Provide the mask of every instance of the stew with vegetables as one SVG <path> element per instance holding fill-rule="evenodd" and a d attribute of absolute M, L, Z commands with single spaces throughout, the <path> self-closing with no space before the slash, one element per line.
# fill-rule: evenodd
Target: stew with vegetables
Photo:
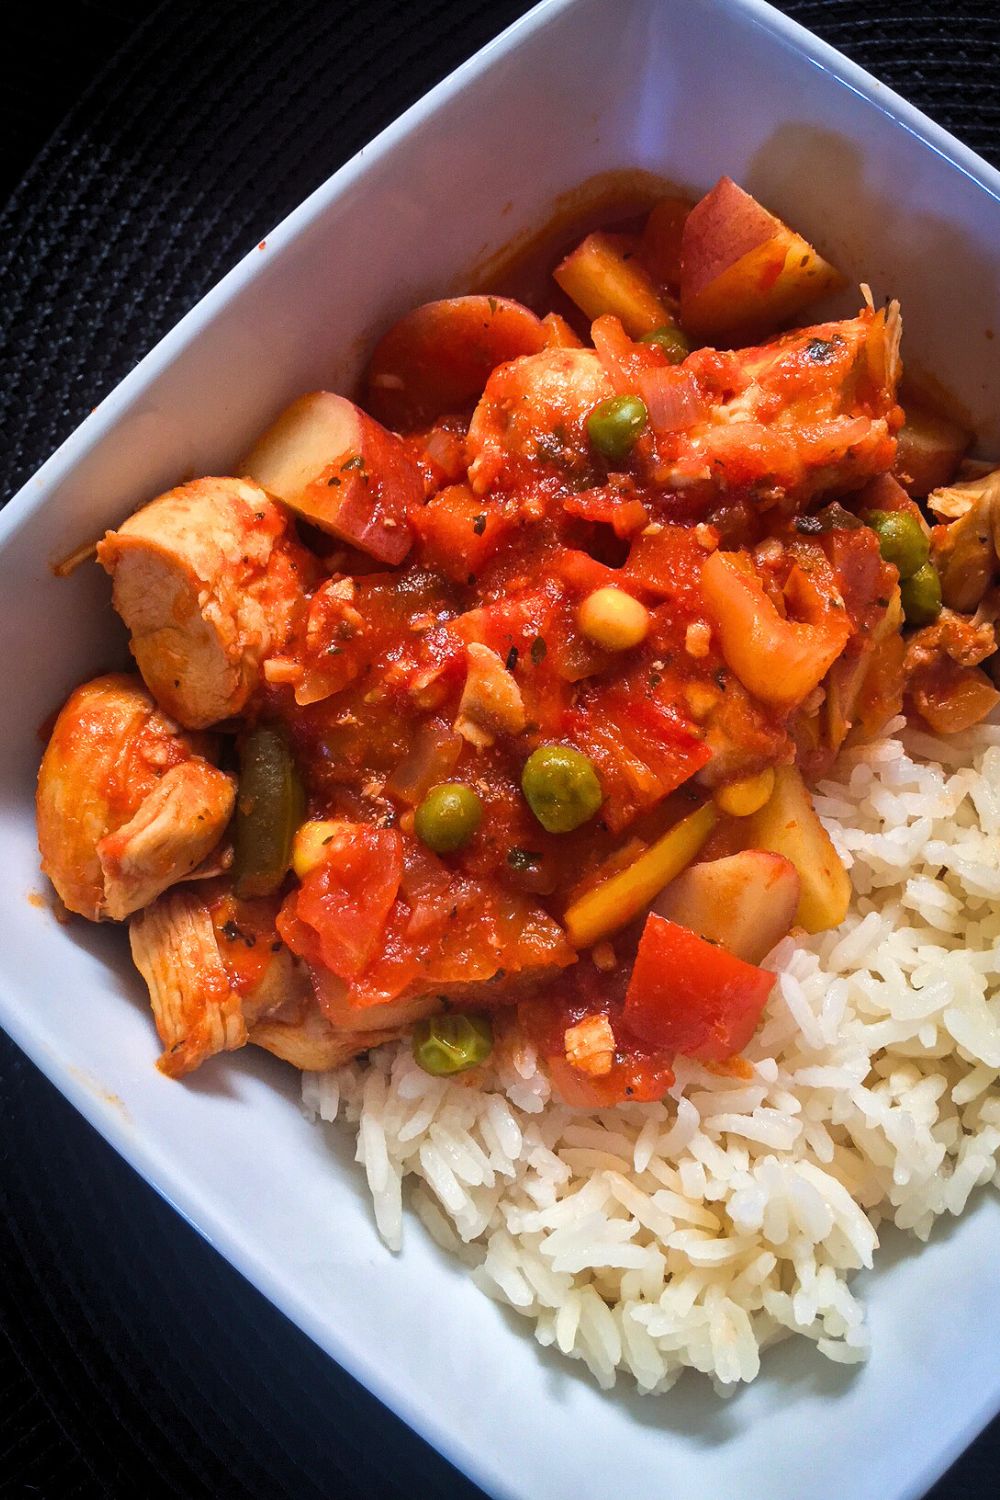
<path fill-rule="evenodd" d="M 901 710 L 940 731 L 968 728 L 994 709 L 1000 474 L 962 459 L 968 439 L 952 422 L 901 397 L 900 308 L 864 297 L 857 315 L 793 326 L 846 280 L 801 236 L 725 177 L 697 204 L 665 196 L 646 217 L 589 234 L 555 267 L 548 297 L 532 309 L 497 293 L 436 300 L 407 313 L 376 344 L 358 401 L 324 390 L 300 396 L 228 477 L 199 478 L 145 504 L 97 545 L 139 673 L 106 675 L 77 689 L 59 714 L 38 777 L 38 827 L 43 866 L 70 912 L 128 922 L 133 956 L 149 987 L 166 1073 L 181 1076 L 218 1052 L 255 1042 L 303 1069 L 328 1069 L 387 1040 L 411 1037 L 415 1061 L 433 1075 L 469 1074 L 501 1050 L 532 1043 L 568 1103 L 603 1106 L 662 1097 L 678 1054 L 728 1066 L 757 1029 L 773 983 L 766 957 L 788 932 L 833 929 L 847 914 L 851 884 L 809 793 L 845 744 L 876 735 Z"/>

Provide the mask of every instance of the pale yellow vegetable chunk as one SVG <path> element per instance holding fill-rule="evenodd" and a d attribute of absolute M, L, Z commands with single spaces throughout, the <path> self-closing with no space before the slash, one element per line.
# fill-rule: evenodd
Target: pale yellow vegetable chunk
<path fill-rule="evenodd" d="M 714 792 L 715 802 L 722 812 L 735 817 L 744 817 L 753 814 L 766 804 L 774 791 L 774 770 L 769 767 L 756 774 L 718 787 Z"/>
<path fill-rule="evenodd" d="M 623 926 L 650 904 L 663 888 L 691 863 L 717 822 L 717 813 L 713 803 L 707 803 L 675 825 L 630 865 L 589 890 L 566 910 L 564 922 L 570 941 L 578 948 L 591 945 Z"/>
<path fill-rule="evenodd" d="M 796 918 L 802 889 L 799 874 L 790 860 L 769 850 L 749 849 L 727 857 L 692 865 L 665 889 L 654 903 L 654 912 L 712 942 L 718 943 L 737 957 L 757 966 L 791 929 Z"/>
<path fill-rule="evenodd" d="M 802 886 L 795 922 L 811 934 L 838 927 L 846 916 L 852 893 L 850 878 L 816 812 L 810 795 L 796 767 L 776 768 L 774 793 L 766 805 L 747 820 L 746 838 L 748 846 L 783 855 L 796 867 Z"/>
<path fill-rule="evenodd" d="M 619 241 L 615 237 L 598 232 L 587 236 L 575 250 L 560 263 L 553 274 L 558 285 L 592 321 L 608 313 L 619 318 L 630 337 L 637 338 L 656 329 L 671 325 L 675 322 L 670 309 L 643 268 L 634 257 L 627 260 Z"/>
<path fill-rule="evenodd" d="M 577 622 L 582 633 L 596 644 L 609 651 L 623 651 L 633 648 L 644 640 L 650 628 L 650 614 L 641 602 L 621 589 L 609 586 L 595 590 L 582 601 L 577 612 Z"/>
<path fill-rule="evenodd" d="M 296 876 L 301 880 L 312 870 L 324 862 L 327 848 L 342 826 L 341 822 L 329 820 L 311 820 L 302 824 L 295 833 L 292 849 L 292 867 Z"/>

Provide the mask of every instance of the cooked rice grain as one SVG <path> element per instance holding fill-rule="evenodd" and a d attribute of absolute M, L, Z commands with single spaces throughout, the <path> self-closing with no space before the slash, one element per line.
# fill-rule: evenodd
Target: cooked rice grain
<path fill-rule="evenodd" d="M 763 1026 L 745 1053 L 755 1075 L 739 1085 L 683 1058 L 666 1102 L 585 1113 L 555 1103 L 529 1046 L 496 1060 L 486 1082 L 432 1079 L 416 1066 L 405 1043 L 387 1047 L 332 1074 L 304 1076 L 304 1104 L 322 1119 L 353 1124 L 382 1236 L 394 1250 L 401 1244 L 403 1180 L 416 1178 L 412 1204 L 436 1241 L 471 1263 L 478 1286 L 533 1321 L 538 1340 L 584 1362 L 604 1388 L 624 1369 L 644 1392 L 664 1392 L 687 1366 L 707 1373 L 720 1393 L 756 1376 L 763 1347 L 796 1332 L 832 1361 L 856 1363 L 869 1351 L 863 1308 L 848 1285 L 853 1271 L 872 1265 L 880 1223 L 888 1220 L 926 1240 L 938 1215 L 962 1213 L 978 1186 L 1000 1183 L 1000 908 L 1000 726 L 985 726 L 945 742 L 895 723 L 882 741 L 847 752 L 818 791 L 817 805 L 852 874 L 853 910 L 839 931 L 782 942 L 768 960 L 778 977 Z"/>

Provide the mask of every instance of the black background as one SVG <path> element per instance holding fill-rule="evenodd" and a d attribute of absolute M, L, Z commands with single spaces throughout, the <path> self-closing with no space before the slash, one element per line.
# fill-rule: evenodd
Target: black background
<path fill-rule="evenodd" d="M 8 2 L 0 11 L 0 56 L 5 62 L 0 100 L 0 198 L 12 194 L 0 217 L 0 493 L 4 499 L 199 296 L 313 187 L 407 105 L 528 7 L 518 3 L 311 3 L 307 0 L 170 0 L 159 6 L 115 0 L 80 0 L 53 8 Z M 133 1174 L 4 1038 L 0 1042 L 0 1494 L 59 1500 L 155 1495 L 394 1500 L 479 1494 L 273 1310 Z M 956 2 L 943 16 L 908 0 L 790 0 L 782 8 L 850 54 L 995 163 L 1000 164 L 1000 5 Z M 1000 1422 L 995 1424 L 933 1491 L 934 1500 L 992 1500 L 1000 1491 Z"/>

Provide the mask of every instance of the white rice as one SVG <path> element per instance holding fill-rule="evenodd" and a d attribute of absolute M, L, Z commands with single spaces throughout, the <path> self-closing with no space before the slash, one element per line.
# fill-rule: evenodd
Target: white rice
<path fill-rule="evenodd" d="M 403 1180 L 412 1179 L 410 1202 L 435 1240 L 467 1261 L 479 1287 L 533 1321 L 537 1340 L 585 1363 L 603 1388 L 626 1370 L 644 1393 L 666 1391 L 687 1366 L 707 1373 L 721 1393 L 758 1374 L 761 1349 L 792 1332 L 812 1340 L 823 1355 L 842 1364 L 864 1360 L 869 1346 L 863 1307 L 849 1286 L 853 1271 L 871 1266 L 884 1220 L 927 1240 L 938 1215 L 962 1213 L 976 1188 L 1000 1179 L 1000 727 L 988 725 L 942 742 L 899 721 L 881 741 L 847 752 L 817 792 L 817 805 L 852 876 L 856 900 L 838 931 L 783 941 L 768 960 L 778 977 L 762 1026 L 745 1054 L 754 1071 L 749 1081 L 721 1077 L 682 1057 L 666 1100 L 589 1113 L 556 1104 L 530 1049 L 497 1058 L 486 1083 L 432 1079 L 415 1065 L 405 1044 L 384 1048 L 333 1074 L 304 1076 L 303 1095 L 308 1111 L 354 1125 L 382 1236 L 394 1250 L 402 1243 Z"/>

